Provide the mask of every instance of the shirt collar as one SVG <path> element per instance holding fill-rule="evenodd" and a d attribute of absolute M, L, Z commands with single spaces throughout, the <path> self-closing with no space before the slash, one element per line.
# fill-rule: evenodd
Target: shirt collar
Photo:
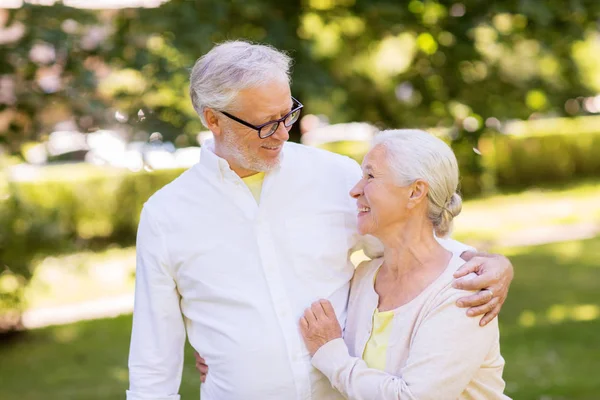
<path fill-rule="evenodd" d="M 201 147 L 200 164 L 211 172 L 216 174 L 221 180 L 225 177 L 227 173 L 233 173 L 227 161 L 214 153 L 214 139 L 208 139 L 203 143 Z"/>

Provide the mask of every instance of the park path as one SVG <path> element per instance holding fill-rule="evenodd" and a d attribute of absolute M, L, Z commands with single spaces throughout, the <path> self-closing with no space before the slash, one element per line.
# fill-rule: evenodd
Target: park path
<path fill-rule="evenodd" d="M 73 304 L 55 307 L 34 309 L 26 311 L 23 316 L 23 325 L 28 329 L 32 329 L 55 325 L 62 325 L 85 320 L 104 318 L 109 318 L 131 313 L 133 309 L 134 299 L 133 293 L 123 295 L 104 298 Z M 582 240 L 600 235 L 600 225 L 592 223 L 583 223 L 572 225 L 526 229 L 510 235 L 492 243 L 480 243 L 474 245 L 483 250 L 490 248 L 537 245 L 573 240 Z"/>

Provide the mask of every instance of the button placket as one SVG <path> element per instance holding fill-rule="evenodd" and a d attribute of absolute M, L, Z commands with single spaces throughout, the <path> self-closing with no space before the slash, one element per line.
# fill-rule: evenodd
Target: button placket
<path fill-rule="evenodd" d="M 311 386 L 309 372 L 304 361 L 301 356 L 297 356 L 302 353 L 303 346 L 298 335 L 297 329 L 288 329 L 292 326 L 296 327 L 297 321 L 293 320 L 291 309 L 282 278 L 276 264 L 277 259 L 275 249 L 272 240 L 272 233 L 269 224 L 259 215 L 256 220 L 256 232 L 263 269 L 271 297 L 278 320 L 283 332 L 289 359 L 292 366 L 293 372 L 296 382 L 297 394 L 299 399 L 306 398 L 310 398 Z"/>

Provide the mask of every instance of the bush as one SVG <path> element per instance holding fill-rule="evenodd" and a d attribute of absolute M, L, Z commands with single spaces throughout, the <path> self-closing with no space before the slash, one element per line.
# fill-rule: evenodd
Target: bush
<path fill-rule="evenodd" d="M 478 149 L 481 155 L 473 151 L 473 145 L 466 139 L 453 141 L 451 145 L 457 157 L 461 174 L 460 191 L 466 198 L 492 191 L 520 189 L 525 187 L 550 185 L 569 182 L 573 180 L 600 176 L 600 131 L 598 127 L 600 119 L 587 118 L 584 126 L 580 119 L 556 119 L 522 123 L 517 127 L 511 127 L 517 134 L 500 134 L 496 132 L 487 132 L 479 140 Z M 337 141 L 320 145 L 324 149 L 347 155 L 361 163 L 370 146 L 367 142 Z M 548 132 L 539 132 L 543 128 Z"/>
<path fill-rule="evenodd" d="M 133 173 L 112 171 L 103 175 L 96 173 L 88 176 L 68 173 L 63 175 L 30 182 L 8 182 L 8 194 L 0 202 L 0 263 L 5 271 L 0 270 L 0 332 L 4 321 L 9 317 L 12 322 L 22 303 L 22 289 L 32 277 L 31 261 L 41 254 L 56 253 L 75 250 L 88 245 L 93 238 L 125 243 L 134 241 L 143 203 L 157 190 L 178 176 L 183 170 L 160 170 L 162 171 Z M 69 166 L 74 172 L 77 166 Z M 63 172 L 69 170 L 62 167 Z"/>
<path fill-rule="evenodd" d="M 485 155 L 491 158 L 490 165 L 498 188 L 520 188 L 547 184 L 566 183 L 576 178 L 596 177 L 600 176 L 600 131 L 595 133 L 569 134 L 552 134 L 529 136 L 518 136 L 496 135 L 483 140 L 491 140 L 493 152 Z"/>

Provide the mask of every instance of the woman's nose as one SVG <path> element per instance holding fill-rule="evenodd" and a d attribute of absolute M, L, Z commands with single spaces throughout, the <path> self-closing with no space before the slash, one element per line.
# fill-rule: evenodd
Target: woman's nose
<path fill-rule="evenodd" d="M 363 189 L 363 179 L 361 179 L 351 190 L 349 194 L 350 194 L 351 197 L 356 199 L 357 198 L 361 195 L 362 195 Z"/>

